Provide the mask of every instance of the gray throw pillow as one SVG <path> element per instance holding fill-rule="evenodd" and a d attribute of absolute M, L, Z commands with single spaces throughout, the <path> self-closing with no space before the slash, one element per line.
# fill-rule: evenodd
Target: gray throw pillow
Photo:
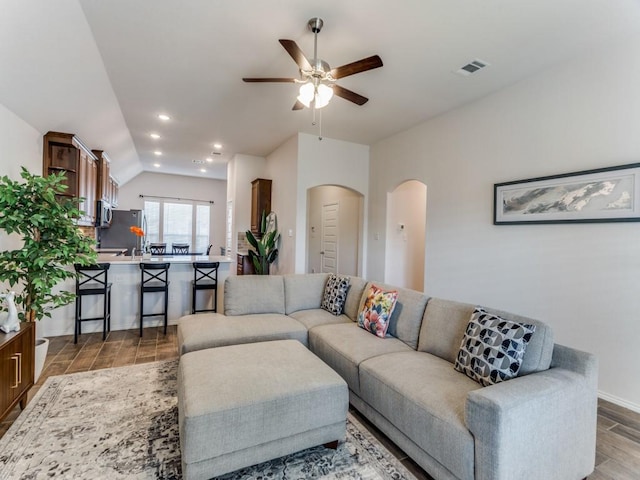
<path fill-rule="evenodd" d="M 496 315 L 487 313 L 484 309 L 477 307 L 474 311 L 468 324 L 455 363 L 454 368 L 470 377 L 484 386 L 489 386 L 516 377 L 520 369 L 527 345 L 536 329 L 535 325 L 521 324 L 506 320 Z"/>
<path fill-rule="evenodd" d="M 326 283 L 322 301 L 321 308 L 337 316 L 343 313 L 345 303 L 350 282 L 350 278 L 347 276 L 338 275 L 330 273 Z"/>

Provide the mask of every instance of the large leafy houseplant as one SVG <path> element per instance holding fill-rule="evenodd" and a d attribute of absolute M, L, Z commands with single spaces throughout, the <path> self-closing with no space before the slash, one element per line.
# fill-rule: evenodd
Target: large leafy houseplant
<path fill-rule="evenodd" d="M 6 282 L 12 287 L 19 286 L 14 302 L 22 308 L 18 315 L 22 321 L 33 321 L 52 316 L 50 310 L 72 302 L 76 295 L 72 292 L 54 289 L 64 280 L 75 277 L 75 271 L 70 267 L 74 264 L 87 265 L 95 263 L 96 259 L 93 239 L 82 234 L 76 223 L 82 212 L 78 209 L 79 199 L 63 195 L 66 189 L 64 173 L 43 177 L 31 174 L 23 167 L 20 176 L 23 181 L 15 181 L 6 176 L 0 177 L 0 229 L 9 234 L 18 234 L 22 240 L 21 248 L 0 252 L 0 281 Z"/>
<path fill-rule="evenodd" d="M 253 250 L 249 250 L 249 256 L 252 261 L 256 275 L 269 275 L 270 265 L 278 258 L 278 243 L 280 236 L 277 230 L 277 222 L 274 213 L 271 214 L 272 219 L 269 223 L 269 228 L 267 228 L 267 217 L 263 211 L 259 228 L 259 234 L 257 237 L 249 230 L 246 231 L 246 237 Z"/>

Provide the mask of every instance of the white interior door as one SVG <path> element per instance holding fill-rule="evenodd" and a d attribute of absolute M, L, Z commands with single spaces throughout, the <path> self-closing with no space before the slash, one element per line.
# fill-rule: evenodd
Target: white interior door
<path fill-rule="evenodd" d="M 338 253 L 338 233 L 339 203 L 330 203 L 322 206 L 322 230 L 321 271 L 324 273 L 337 273 Z"/>

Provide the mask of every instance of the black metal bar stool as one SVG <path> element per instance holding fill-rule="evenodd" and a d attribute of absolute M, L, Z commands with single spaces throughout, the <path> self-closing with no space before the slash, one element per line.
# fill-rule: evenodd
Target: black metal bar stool
<path fill-rule="evenodd" d="M 140 262 L 141 276 L 140 307 L 140 336 L 143 337 L 143 320 L 145 317 L 158 316 L 164 316 L 164 333 L 166 336 L 168 317 L 168 294 L 169 284 L 168 275 L 169 263 L 148 263 Z M 160 292 L 164 294 L 164 312 L 144 314 L 144 293 Z"/>
<path fill-rule="evenodd" d="M 106 338 L 106 334 L 110 331 L 111 303 L 111 288 L 112 284 L 108 282 L 108 272 L 110 265 L 109 263 L 101 263 L 96 265 L 84 266 L 75 263 L 74 267 L 76 272 L 76 292 L 75 315 L 74 343 L 77 343 L 78 337 L 81 333 L 81 323 L 85 321 L 92 321 L 103 320 L 103 342 Z M 103 295 L 103 312 L 102 316 L 86 318 L 82 318 L 82 297 L 91 295 Z"/>
<path fill-rule="evenodd" d="M 173 243 L 172 246 L 172 253 L 175 254 L 188 254 L 189 252 L 189 244 L 187 243 Z"/>
<path fill-rule="evenodd" d="M 164 255 L 166 252 L 166 243 L 151 243 L 150 246 L 150 253 L 153 255 Z"/>
<path fill-rule="evenodd" d="M 217 273 L 219 265 L 219 262 L 193 262 L 194 274 L 194 279 L 192 282 L 192 314 L 199 312 L 217 312 Z M 196 292 L 200 290 L 213 290 L 213 309 L 196 309 Z"/>

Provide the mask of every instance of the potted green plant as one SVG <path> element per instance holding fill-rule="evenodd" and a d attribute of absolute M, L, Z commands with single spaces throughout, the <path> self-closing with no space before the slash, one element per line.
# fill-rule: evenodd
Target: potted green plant
<path fill-rule="evenodd" d="M 278 258 L 278 244 L 280 236 L 277 230 L 277 221 L 275 213 L 271 212 L 268 217 L 263 211 L 261 219 L 258 236 L 254 235 L 250 230 L 246 230 L 246 239 L 253 248 L 248 253 L 254 267 L 255 273 L 259 275 L 268 275 L 270 270 L 270 265 Z"/>
<path fill-rule="evenodd" d="M 32 174 L 22 166 L 21 181 L 12 180 L 6 175 L 0 178 L 0 229 L 9 234 L 16 234 L 22 238 L 20 248 L 0 252 L 0 280 L 16 290 L 15 302 L 19 310 L 18 314 L 21 321 L 34 321 L 51 316 L 51 310 L 74 301 L 76 293 L 55 288 L 60 283 L 75 276 L 73 264 L 88 265 L 96 262 L 95 241 L 81 232 L 76 223 L 82 214 L 78 207 L 80 199 L 64 195 L 67 188 L 64 173 L 43 177 Z"/>

